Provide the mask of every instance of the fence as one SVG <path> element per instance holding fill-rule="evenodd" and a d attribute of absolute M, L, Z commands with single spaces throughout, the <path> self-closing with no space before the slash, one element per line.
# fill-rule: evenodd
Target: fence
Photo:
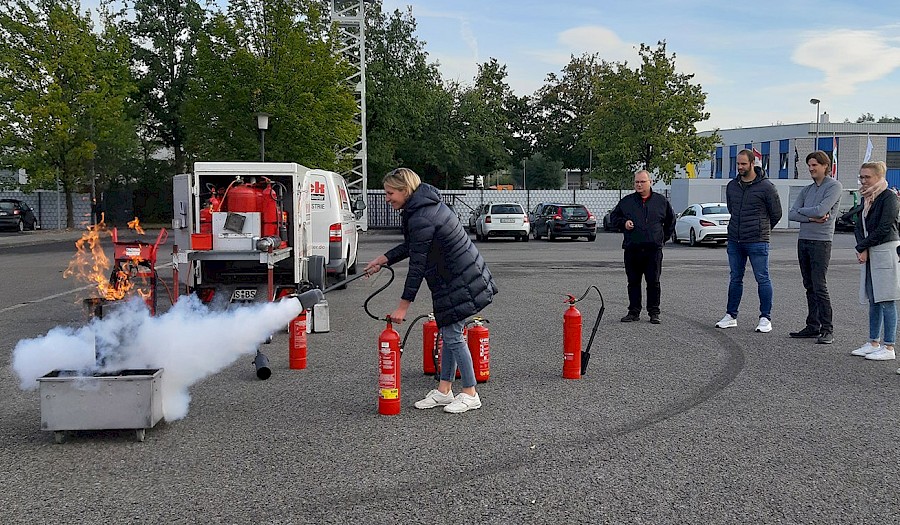
<path fill-rule="evenodd" d="M 527 211 L 531 211 L 538 203 L 555 202 L 582 204 L 599 219 L 617 204 L 621 197 L 632 191 L 608 190 L 508 190 L 501 191 L 493 190 L 447 190 L 441 192 L 445 203 L 466 223 L 471 212 L 483 204 L 491 202 L 513 202 L 521 204 Z M 369 228 L 400 228 L 399 212 L 395 211 L 384 201 L 384 190 L 369 190 L 367 198 Z"/>

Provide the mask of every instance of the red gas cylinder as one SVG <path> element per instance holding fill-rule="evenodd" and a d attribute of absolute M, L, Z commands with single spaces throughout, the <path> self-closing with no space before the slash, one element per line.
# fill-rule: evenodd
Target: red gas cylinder
<path fill-rule="evenodd" d="M 390 319 L 388 319 L 386 327 L 381 333 L 378 340 L 378 357 L 380 370 L 378 384 L 379 389 L 378 412 L 382 415 L 398 415 L 400 410 L 400 337 L 397 331 L 393 329 Z"/>
<path fill-rule="evenodd" d="M 227 191 L 223 205 L 224 209 L 231 212 L 261 212 L 261 189 L 255 187 L 251 184 L 236 184 Z"/>
<path fill-rule="evenodd" d="M 579 310 L 574 306 L 574 302 L 570 302 L 569 307 L 564 314 L 563 331 L 564 362 L 563 367 L 563 377 L 567 379 L 581 379 L 581 373 L 582 324 L 582 316 Z M 574 296 L 570 298 L 574 301 Z"/>
<path fill-rule="evenodd" d="M 263 237 L 279 237 L 279 214 L 278 198 L 277 194 L 270 184 L 267 183 L 260 191 L 259 196 L 259 210 L 261 214 L 261 228 Z"/>
<path fill-rule="evenodd" d="M 204 208 L 200 211 L 200 233 L 212 234 L 212 207 L 211 205 Z"/>
<path fill-rule="evenodd" d="M 488 381 L 490 374 L 490 352 L 489 331 L 485 325 L 488 321 L 484 319 L 476 318 L 471 321 L 472 325 L 468 330 L 467 343 L 472 358 L 476 380 L 479 384 Z"/>
<path fill-rule="evenodd" d="M 428 319 L 423 326 L 423 373 L 426 375 L 434 375 L 436 372 L 436 367 L 435 350 L 437 346 L 438 332 L 438 328 L 433 314 L 429 314 Z"/>
<path fill-rule="evenodd" d="M 289 365 L 290 369 L 305 369 L 307 366 L 307 336 L 306 332 L 307 324 L 307 314 L 305 309 L 289 323 Z"/>

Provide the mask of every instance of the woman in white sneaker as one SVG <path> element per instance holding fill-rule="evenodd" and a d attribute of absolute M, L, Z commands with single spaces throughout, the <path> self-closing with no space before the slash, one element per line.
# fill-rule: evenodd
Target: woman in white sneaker
<path fill-rule="evenodd" d="M 860 193 L 864 201 L 846 214 L 855 217 L 856 252 L 861 272 L 859 295 L 860 303 L 869 305 L 869 342 L 850 353 L 856 356 L 862 356 L 870 360 L 895 360 L 894 344 L 896 340 L 897 318 L 896 300 L 900 300 L 900 266 L 897 249 L 900 244 L 900 234 L 898 230 L 898 215 L 900 211 L 900 200 L 894 192 L 887 189 L 886 166 L 883 161 L 863 163 L 859 172 Z"/>
<path fill-rule="evenodd" d="M 485 262 L 465 231 L 456 214 L 445 205 L 439 192 L 435 187 L 422 182 L 415 172 L 407 168 L 398 168 L 387 174 L 383 180 L 386 201 L 396 210 L 401 210 L 401 227 L 404 237 L 404 242 L 368 263 L 364 271 L 370 275 L 378 272 L 383 265 L 391 265 L 409 257 L 409 269 L 399 305 L 390 316 L 393 321 L 402 322 L 424 279 L 432 293 L 433 313 L 443 339 L 441 358 L 441 373 L 438 387 L 430 391 L 425 398 L 415 403 L 416 408 L 424 409 L 442 406 L 445 412 L 458 413 L 480 408 L 482 403 L 475 389 L 476 381 L 472 359 L 463 336 L 463 329 L 466 319 L 490 304 L 497 289 Z M 451 389 L 457 366 L 461 375 L 462 392 L 454 397 Z"/>

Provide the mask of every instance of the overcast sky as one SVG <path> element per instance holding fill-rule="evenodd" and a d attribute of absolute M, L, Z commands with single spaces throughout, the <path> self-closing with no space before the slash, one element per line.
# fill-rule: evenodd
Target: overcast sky
<path fill-rule="evenodd" d="M 573 55 L 598 52 L 603 59 L 637 65 L 637 46 L 666 40 L 668 51 L 676 53 L 676 65 L 683 73 L 692 73 L 708 95 L 707 108 L 712 117 L 697 127 L 701 129 L 744 127 L 815 121 L 816 109 L 808 100 L 821 99 L 821 111 L 829 113 L 832 122 L 855 119 L 862 114 L 900 116 L 900 2 L 893 0 L 864 1 L 806 0 L 739 2 L 715 0 L 560 0 L 384 0 L 385 11 L 412 6 L 419 38 L 424 40 L 431 59 L 440 63 L 443 78 L 471 82 L 479 65 L 493 57 L 507 66 L 509 84 L 518 95 L 531 94 L 541 86 L 548 72 L 559 72 Z"/>

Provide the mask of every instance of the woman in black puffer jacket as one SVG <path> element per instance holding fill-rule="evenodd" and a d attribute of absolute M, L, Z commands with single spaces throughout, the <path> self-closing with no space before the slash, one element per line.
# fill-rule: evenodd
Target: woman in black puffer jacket
<path fill-rule="evenodd" d="M 414 405 L 421 409 L 443 406 L 446 412 L 459 413 L 481 407 L 481 401 L 475 389 L 476 382 L 472 360 L 463 336 L 463 329 L 466 318 L 480 311 L 490 303 L 497 290 L 486 264 L 456 216 L 443 202 L 438 190 L 430 185 L 423 183 L 415 172 L 407 168 L 398 168 L 387 174 L 383 181 L 387 201 L 395 210 L 401 210 L 401 224 L 404 242 L 368 263 L 364 271 L 370 275 L 380 270 L 383 265 L 391 265 L 409 257 L 409 270 L 399 305 L 390 316 L 393 321 L 402 322 L 424 279 L 432 293 L 433 312 L 443 339 L 441 377 L 439 386 Z M 452 382 L 458 365 L 463 388 L 459 396 L 453 397 Z"/>

